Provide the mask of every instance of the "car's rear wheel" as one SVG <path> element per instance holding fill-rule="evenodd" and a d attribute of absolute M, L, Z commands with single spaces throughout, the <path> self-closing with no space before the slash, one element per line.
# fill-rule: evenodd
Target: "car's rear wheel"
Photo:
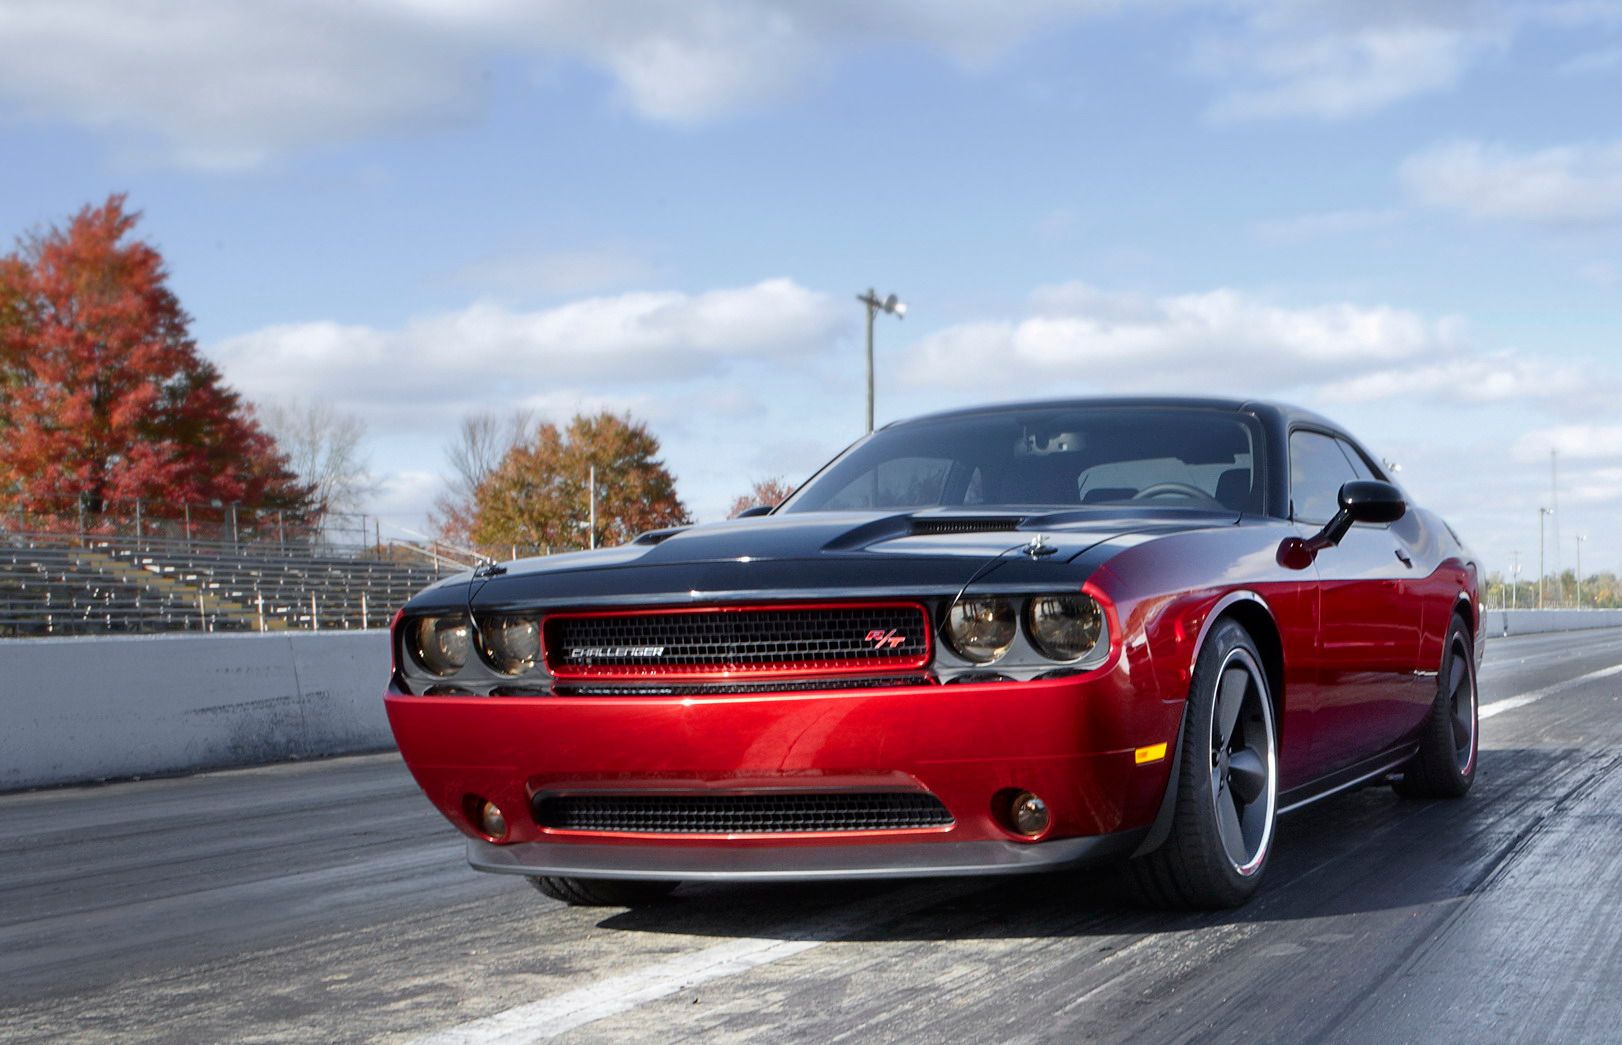
<path fill-rule="evenodd" d="M 1436 697 L 1422 732 L 1419 751 L 1393 786 L 1401 795 L 1419 798 L 1454 798 L 1463 796 L 1471 787 L 1475 776 L 1478 753 L 1478 699 L 1471 640 L 1467 626 L 1455 615 L 1445 641 Z"/>
<path fill-rule="evenodd" d="M 1159 848 L 1128 863 L 1128 879 L 1141 899 L 1156 907 L 1207 909 L 1234 907 L 1244 902 L 1258 887 L 1271 851 L 1277 807 L 1277 737 L 1269 684 L 1258 649 L 1246 630 L 1234 620 L 1223 620 L 1213 628 L 1196 662 L 1184 725 L 1171 834 Z"/>
<path fill-rule="evenodd" d="M 544 895 L 574 906 L 639 906 L 657 902 L 668 896 L 679 883 L 672 881 L 599 879 L 547 876 L 538 876 L 529 878 L 532 885 Z"/>

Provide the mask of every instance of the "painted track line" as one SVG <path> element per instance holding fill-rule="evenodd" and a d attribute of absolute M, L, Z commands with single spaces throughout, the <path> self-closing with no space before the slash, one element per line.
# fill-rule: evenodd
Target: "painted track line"
<path fill-rule="evenodd" d="M 1622 674 L 1622 664 L 1618 664 L 1520 695 L 1483 705 L 1478 710 L 1478 717 L 1484 719 L 1531 704 L 1546 697 L 1575 688 L 1595 680 Z"/>
<path fill-rule="evenodd" d="M 849 907 L 832 920 L 808 930 L 796 939 L 746 938 L 732 940 L 606 978 L 553 997 L 515 1007 L 416 1039 L 411 1045 L 519 1045 L 552 1039 L 603 1018 L 616 1015 L 709 981 L 738 974 L 814 949 L 821 945 L 872 927 L 875 923 L 911 913 L 974 890 L 974 885 L 954 882 L 901 900 L 887 894 Z"/>

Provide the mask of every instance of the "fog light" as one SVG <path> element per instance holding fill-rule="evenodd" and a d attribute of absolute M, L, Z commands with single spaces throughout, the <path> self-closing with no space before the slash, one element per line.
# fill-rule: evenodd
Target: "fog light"
<path fill-rule="evenodd" d="M 1034 837 L 1044 832 L 1050 824 L 1050 816 L 1047 804 L 1038 796 L 1026 790 L 1015 795 L 1010 806 L 1010 821 L 1015 830 L 1022 834 Z"/>
<path fill-rule="evenodd" d="M 507 832 L 507 827 L 504 816 L 498 806 L 487 800 L 481 804 L 479 819 L 481 830 L 488 836 L 495 839 L 504 838 Z"/>

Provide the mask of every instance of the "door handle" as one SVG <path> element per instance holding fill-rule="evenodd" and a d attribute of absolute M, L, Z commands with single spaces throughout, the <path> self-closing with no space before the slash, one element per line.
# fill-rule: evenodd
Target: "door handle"
<path fill-rule="evenodd" d="M 1413 562 L 1410 556 L 1403 549 L 1395 549 L 1395 556 L 1402 562 L 1405 567 L 1412 568 Z"/>

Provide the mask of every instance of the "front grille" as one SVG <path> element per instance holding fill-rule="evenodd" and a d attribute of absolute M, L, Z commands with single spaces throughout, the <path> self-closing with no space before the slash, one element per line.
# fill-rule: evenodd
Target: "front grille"
<path fill-rule="evenodd" d="M 931 676 L 918 674 L 874 677 L 838 677 L 773 681 L 696 683 L 664 685 L 656 684 L 616 684 L 594 683 L 560 684 L 554 690 L 561 696 L 675 696 L 680 697 L 881 688 L 933 685 L 936 681 Z"/>
<path fill-rule="evenodd" d="M 884 603 L 834 605 L 687 609 L 550 615 L 542 625 L 547 667 L 558 678 L 614 677 L 641 678 L 676 675 L 789 676 L 836 672 L 904 671 L 924 667 L 930 655 L 929 623 L 923 608 L 916 604 Z"/>
<path fill-rule="evenodd" d="M 856 793 L 824 792 L 733 795 L 592 795 L 538 796 L 534 808 L 537 823 L 544 827 L 579 831 L 656 834 L 727 834 L 868 831 L 951 826 L 951 813 L 933 795 L 917 793 Z"/>

